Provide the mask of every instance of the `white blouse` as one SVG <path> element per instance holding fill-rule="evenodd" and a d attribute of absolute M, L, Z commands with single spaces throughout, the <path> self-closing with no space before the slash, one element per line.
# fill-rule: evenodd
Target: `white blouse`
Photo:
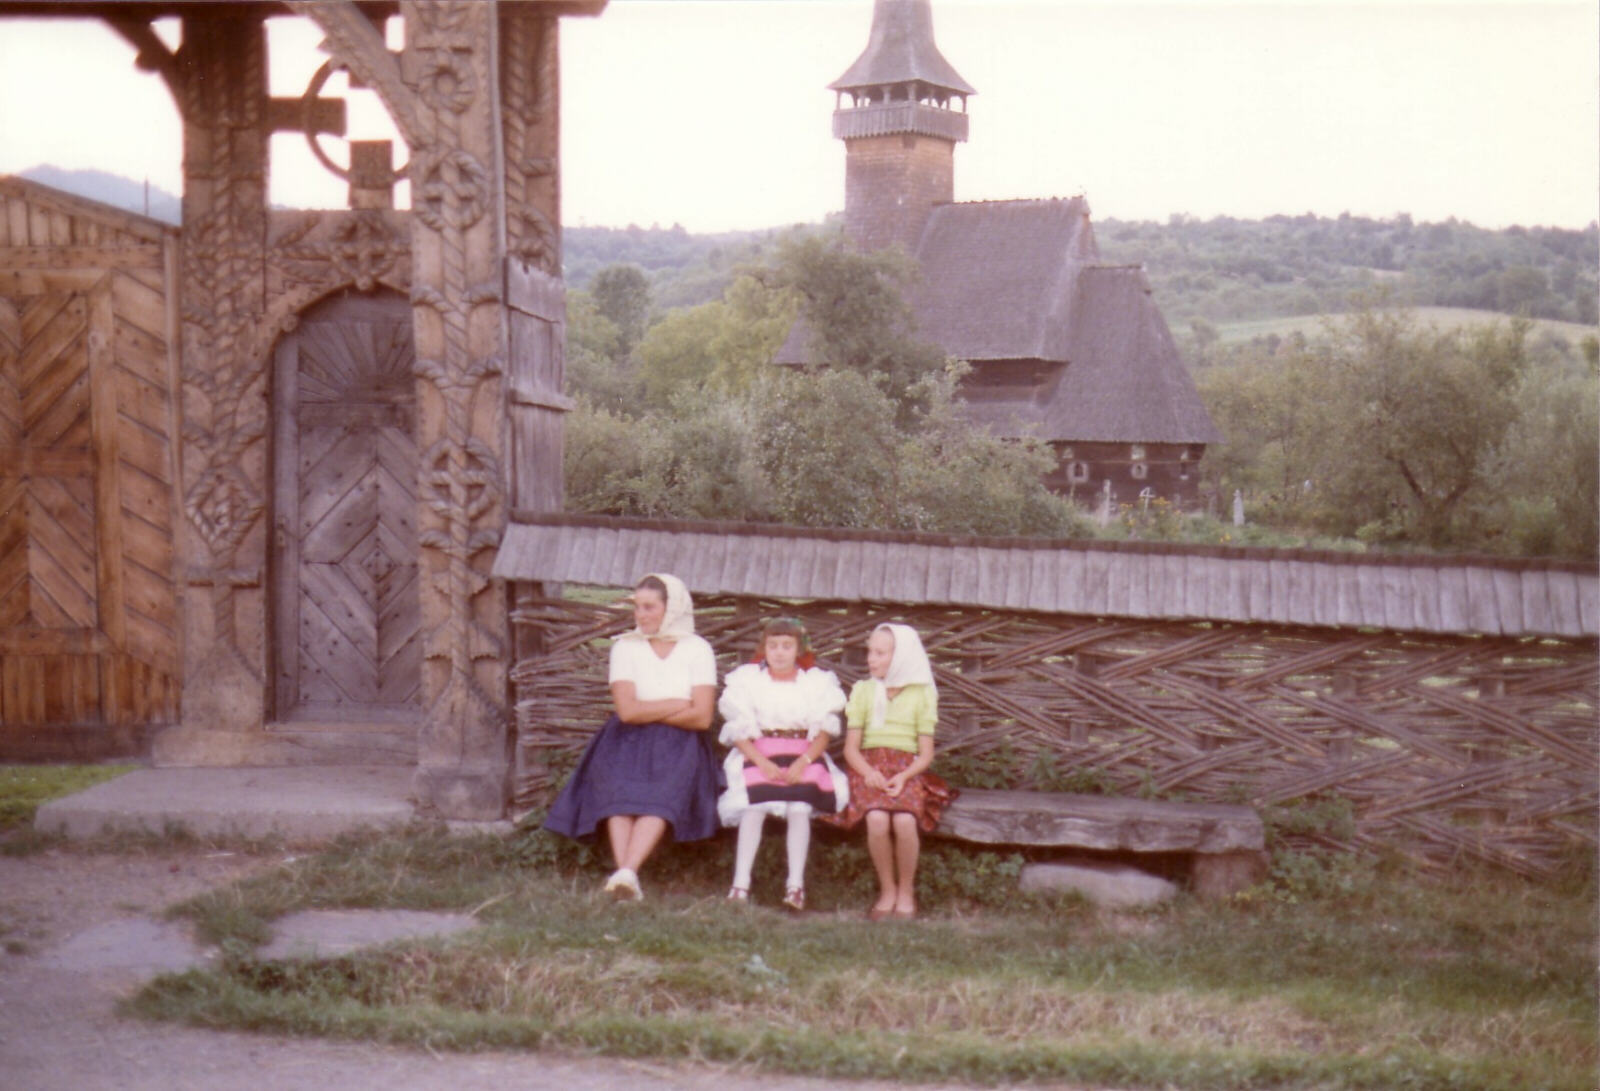
<path fill-rule="evenodd" d="M 700 636 L 690 635 L 676 640 L 669 655 L 663 659 L 655 653 L 648 640 L 639 639 L 619 640 L 613 643 L 610 653 L 608 682 L 631 681 L 634 685 L 636 699 L 642 702 L 672 699 L 692 700 L 692 689 L 697 686 L 716 686 L 715 655 L 710 645 Z"/>
<path fill-rule="evenodd" d="M 806 729 L 808 738 L 814 739 L 819 732 L 837 737 L 841 730 L 838 714 L 845 704 L 845 696 L 835 674 L 820 668 L 801 670 L 792 682 L 775 681 L 761 664 L 747 663 L 727 674 L 717 706 L 724 720 L 718 741 L 729 747 L 739 741 L 760 738 L 766 729 Z"/>

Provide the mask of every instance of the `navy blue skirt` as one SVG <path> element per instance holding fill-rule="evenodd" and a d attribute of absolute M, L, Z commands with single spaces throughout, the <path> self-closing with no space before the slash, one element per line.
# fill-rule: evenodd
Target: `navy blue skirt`
<path fill-rule="evenodd" d="M 592 841 L 602 821 L 614 815 L 654 815 L 668 821 L 668 837 L 679 842 L 710 838 L 720 828 L 715 804 L 722 782 L 722 771 L 714 757 L 708 732 L 687 730 L 662 723 L 627 725 L 613 714 L 591 741 L 547 815 L 544 828 L 584 842 Z"/>

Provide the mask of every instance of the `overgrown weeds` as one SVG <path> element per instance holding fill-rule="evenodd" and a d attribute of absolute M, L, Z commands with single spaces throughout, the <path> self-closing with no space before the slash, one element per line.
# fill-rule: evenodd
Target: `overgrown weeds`
<path fill-rule="evenodd" d="M 1596 1062 L 1593 881 L 1553 889 L 1486 872 L 1433 881 L 1382 868 L 1345 866 L 1343 882 L 1294 885 L 1289 872 L 1224 904 L 1180 900 L 1150 911 L 1110 913 L 1081 901 L 1017 895 L 1018 857 L 930 842 L 921 883 L 925 920 L 872 925 L 858 915 L 871 896 L 870 868 L 858 843 L 818 836 L 807 879 L 813 912 L 797 917 L 721 901 L 732 859 L 729 843 L 665 848 L 646 872 L 646 902 L 614 907 L 595 893 L 605 865 L 595 852 L 529 829 L 511 838 L 455 838 L 421 827 L 400 836 L 350 838 L 315 856 L 292 860 L 179 908 L 229 952 L 217 970 L 158 979 L 133 1002 L 147 1016 L 302 1034 L 314 1033 L 462 1049 L 517 1047 L 726 1062 L 747 1071 L 989 1083 L 1066 1080 L 1134 1087 L 1587 1088 Z M 342 958 L 297 962 L 261 961 L 252 953 L 279 914 L 303 907 L 452 908 L 476 913 L 484 926 L 446 941 L 405 943 Z M 781 890 L 781 844 L 767 844 L 757 872 L 756 900 L 772 906 Z"/>

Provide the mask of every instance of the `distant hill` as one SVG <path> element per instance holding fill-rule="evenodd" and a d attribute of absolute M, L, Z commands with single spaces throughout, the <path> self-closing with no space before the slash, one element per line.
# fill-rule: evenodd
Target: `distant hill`
<path fill-rule="evenodd" d="M 1345 311 L 1353 296 L 1384 288 L 1395 302 L 1416 307 L 1526 316 L 1593 329 L 1600 320 L 1596 270 L 1600 265 L 1600 228 L 1593 224 L 1582 230 L 1514 227 L 1489 231 L 1458 220 L 1416 224 L 1404 213 L 1382 220 L 1360 217 L 1276 216 L 1261 220 L 1175 216 L 1164 222 L 1098 220 L 1095 226 L 1103 257 L 1109 263 L 1143 263 L 1168 323 L 1181 340 L 1226 328 L 1228 341 L 1279 331 L 1251 326 L 1300 317 L 1315 325 L 1316 316 Z M 564 271 L 570 288 L 581 289 L 606 265 L 629 262 L 646 271 L 656 313 L 717 299 L 740 264 L 760 262 L 773 241 L 791 229 L 818 230 L 828 225 L 813 225 L 696 235 L 677 225 L 667 228 L 567 226 L 564 230 Z M 129 211 L 145 212 L 144 184 L 105 172 L 40 165 L 21 172 L 24 177 Z M 151 186 L 148 215 L 174 224 L 181 222 L 180 198 Z"/>
<path fill-rule="evenodd" d="M 1249 220 L 1174 216 L 1166 223 L 1104 219 L 1094 224 L 1103 260 L 1112 264 L 1143 264 L 1168 324 L 1181 339 L 1194 327 L 1218 327 L 1296 317 L 1345 312 L 1353 298 L 1384 290 L 1396 304 L 1504 315 L 1516 314 L 1593 329 L 1600 320 L 1596 271 L 1600 264 L 1600 229 L 1593 224 L 1582 230 L 1513 227 L 1494 231 L 1459 221 L 1415 223 L 1405 214 L 1382 220 L 1344 215 L 1334 218 L 1310 215 Z M 646 271 L 656 312 L 717 298 L 739 263 L 757 261 L 783 229 L 712 236 L 671 228 L 567 228 L 564 256 L 569 285 L 580 290 L 605 264 L 632 263 Z"/>
<path fill-rule="evenodd" d="M 174 224 L 181 224 L 181 198 L 154 186 L 148 187 L 148 210 L 144 183 L 99 170 L 70 170 L 43 163 L 18 172 L 18 176 L 111 206 Z"/>

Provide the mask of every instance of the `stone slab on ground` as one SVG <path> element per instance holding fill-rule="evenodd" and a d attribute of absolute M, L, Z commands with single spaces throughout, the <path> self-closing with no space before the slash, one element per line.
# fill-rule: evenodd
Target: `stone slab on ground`
<path fill-rule="evenodd" d="M 405 939 L 449 935 L 476 927 L 478 923 L 470 914 L 403 910 L 308 910 L 287 915 L 274 923 L 272 941 L 257 950 L 256 957 L 270 959 L 315 958 L 341 955 L 364 947 L 380 945 Z"/>
<path fill-rule="evenodd" d="M 1172 882 L 1125 865 L 1087 862 L 1074 864 L 1056 863 L 1034 863 L 1024 866 L 1019 879 L 1019 888 L 1026 892 L 1080 893 L 1099 906 L 1130 907 L 1157 904 L 1175 896 L 1178 888 Z"/>
<path fill-rule="evenodd" d="M 103 922 L 73 936 L 41 957 L 40 964 L 54 970 L 85 973 L 113 970 L 134 972 L 142 977 L 171 972 L 180 972 L 203 965 L 207 958 L 195 944 L 187 927 L 180 923 L 136 917 Z"/>
<path fill-rule="evenodd" d="M 67 797 L 41 804 L 34 823 L 37 830 L 83 840 L 104 833 L 131 832 L 162 833 L 178 826 L 197 836 L 281 837 L 291 841 L 320 841 L 360 829 L 385 829 L 406 826 L 417 814 L 411 795 L 413 769 L 397 766 L 284 767 L 280 768 L 143 768 Z"/>

